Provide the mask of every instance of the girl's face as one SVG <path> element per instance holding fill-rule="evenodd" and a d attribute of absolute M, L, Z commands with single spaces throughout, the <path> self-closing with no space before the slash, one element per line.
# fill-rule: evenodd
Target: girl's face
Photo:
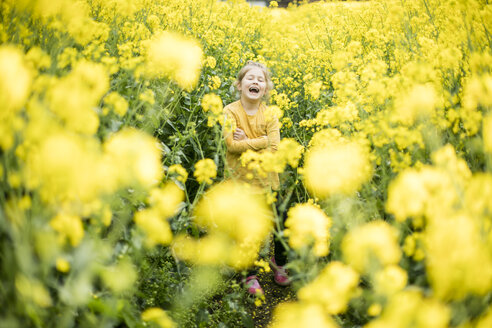
<path fill-rule="evenodd" d="M 247 72 L 243 78 L 238 86 L 238 89 L 241 93 L 241 97 L 244 97 L 249 100 L 254 101 L 260 100 L 264 96 L 266 92 L 267 84 L 265 76 L 262 70 L 258 67 L 254 67 L 247 71 Z"/>

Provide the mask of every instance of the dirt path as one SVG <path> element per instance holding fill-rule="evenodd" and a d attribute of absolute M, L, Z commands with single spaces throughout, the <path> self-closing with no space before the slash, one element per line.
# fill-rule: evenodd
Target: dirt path
<path fill-rule="evenodd" d="M 281 303 L 286 301 L 295 300 L 295 293 L 291 287 L 287 286 L 285 287 L 277 285 L 274 281 L 272 272 L 268 273 L 263 272 L 258 275 L 259 282 L 263 289 L 265 294 L 265 303 L 258 307 L 253 306 L 252 313 L 253 320 L 256 328 L 266 328 L 271 321 L 273 312 L 276 306 Z"/>

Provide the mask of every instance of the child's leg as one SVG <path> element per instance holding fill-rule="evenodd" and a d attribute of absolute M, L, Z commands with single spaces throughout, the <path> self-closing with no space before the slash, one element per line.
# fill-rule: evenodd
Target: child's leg
<path fill-rule="evenodd" d="M 279 237 L 275 234 L 274 237 L 274 255 L 275 261 L 277 265 L 282 266 L 286 264 L 287 262 L 287 252 Z M 280 208 L 281 202 L 277 201 L 275 205 L 276 205 L 277 219 L 279 220 L 279 224 L 282 231 L 284 230 L 284 225 L 286 218 L 287 214 L 287 210 L 285 209 L 282 211 Z"/>

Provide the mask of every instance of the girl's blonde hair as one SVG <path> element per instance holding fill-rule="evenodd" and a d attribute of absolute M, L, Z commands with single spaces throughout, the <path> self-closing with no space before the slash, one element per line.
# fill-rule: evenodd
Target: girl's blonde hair
<path fill-rule="evenodd" d="M 264 74 L 266 83 L 267 85 L 266 90 L 266 94 L 264 95 L 268 95 L 268 92 L 273 89 L 274 86 L 271 77 L 270 73 L 268 69 L 264 64 L 250 60 L 242 67 L 237 76 L 237 78 L 234 84 L 236 88 L 238 87 L 242 80 L 250 69 L 255 68 L 260 68 Z"/>

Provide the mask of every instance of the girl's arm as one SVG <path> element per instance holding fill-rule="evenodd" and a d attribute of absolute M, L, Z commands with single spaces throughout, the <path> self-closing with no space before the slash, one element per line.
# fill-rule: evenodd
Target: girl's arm
<path fill-rule="evenodd" d="M 277 118 L 272 118 L 274 119 L 267 120 L 266 125 L 267 123 L 267 134 L 269 145 L 269 150 L 273 152 L 277 152 L 280 141 L 280 139 L 279 122 Z"/>
<path fill-rule="evenodd" d="M 234 140 L 232 132 L 226 132 L 224 133 L 226 144 L 227 150 L 232 153 L 239 154 L 246 151 L 246 150 L 250 149 L 254 151 L 258 151 L 267 148 L 269 145 L 269 140 L 267 136 L 263 136 L 256 138 L 247 139 L 241 140 Z M 235 120 L 234 116 L 227 108 L 223 108 L 226 115 L 226 120 L 229 118 Z"/>
<path fill-rule="evenodd" d="M 249 149 L 256 151 L 267 148 L 269 144 L 269 140 L 268 136 L 262 136 L 257 138 L 241 140 L 234 140 L 232 132 L 226 135 L 226 145 L 229 152 L 239 154 Z"/>

